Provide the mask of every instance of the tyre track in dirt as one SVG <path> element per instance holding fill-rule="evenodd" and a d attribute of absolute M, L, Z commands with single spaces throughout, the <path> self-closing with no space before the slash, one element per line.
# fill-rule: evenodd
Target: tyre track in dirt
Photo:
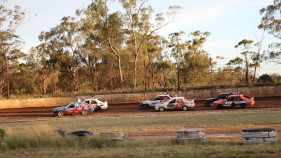
<path fill-rule="evenodd" d="M 196 106 L 194 110 L 184 111 L 166 111 L 161 113 L 157 112 L 153 109 L 146 110 L 139 107 L 139 104 L 123 104 L 109 105 L 108 110 L 95 111 L 88 115 L 99 117 L 106 117 L 110 116 L 114 117 L 127 116 L 133 116 L 156 115 L 160 115 L 158 114 L 165 115 L 174 114 L 197 113 L 210 113 L 227 112 L 231 112 L 235 111 L 239 112 L 256 111 L 281 111 L 281 96 L 279 97 L 273 97 L 255 98 L 256 103 L 253 107 L 246 109 L 241 109 L 238 107 L 233 109 L 229 109 L 217 110 L 210 107 L 205 106 L 202 101 L 195 101 Z M 0 123 L 20 122 L 29 121 L 49 120 L 56 119 L 61 119 L 53 115 L 52 111 L 54 107 L 40 107 L 38 108 L 32 108 L 10 109 L 0 109 Z M 71 118 L 84 117 L 79 114 L 75 116 L 64 116 L 64 118 Z"/>

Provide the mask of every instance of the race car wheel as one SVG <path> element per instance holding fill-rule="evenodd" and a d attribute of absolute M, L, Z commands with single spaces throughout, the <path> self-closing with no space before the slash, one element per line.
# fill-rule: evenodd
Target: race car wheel
<path fill-rule="evenodd" d="M 161 112 L 165 111 L 165 108 L 164 107 L 160 107 L 159 110 Z"/>
<path fill-rule="evenodd" d="M 150 106 L 147 104 L 145 104 L 144 107 L 145 109 L 149 109 Z"/>
<path fill-rule="evenodd" d="M 183 106 L 182 109 L 183 111 L 187 111 L 188 109 L 188 107 L 187 106 Z"/>
<path fill-rule="evenodd" d="M 59 116 L 64 116 L 64 112 L 62 111 L 60 111 L 56 114 Z"/>
<path fill-rule="evenodd" d="M 212 107 L 213 105 L 212 101 L 211 103 L 210 101 L 209 106 Z"/>
<path fill-rule="evenodd" d="M 82 113 L 82 115 L 86 116 L 88 113 L 86 110 L 84 110 L 80 113 Z"/>
<path fill-rule="evenodd" d="M 247 105 L 245 104 L 241 104 L 241 108 L 243 109 L 247 108 Z"/>
<path fill-rule="evenodd" d="M 217 109 L 222 109 L 223 107 L 220 103 L 217 107 Z"/>

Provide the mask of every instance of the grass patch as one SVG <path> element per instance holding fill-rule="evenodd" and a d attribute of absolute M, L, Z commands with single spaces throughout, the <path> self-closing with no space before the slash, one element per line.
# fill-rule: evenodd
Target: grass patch
<path fill-rule="evenodd" d="M 216 113 L 176 114 L 165 112 L 157 115 L 122 117 L 102 117 L 96 118 L 95 116 L 87 117 L 83 117 L 65 118 L 56 120 L 46 121 L 13 123 L 7 124 L 1 124 L 2 132 L 6 135 L 0 146 L 0 157 L 78 157 L 258 157 L 281 157 L 281 141 L 271 144 L 249 145 L 244 145 L 241 138 L 208 139 L 206 145 L 177 145 L 174 140 L 157 140 L 157 141 L 141 139 L 131 140 L 120 142 L 108 141 L 100 140 L 98 136 L 100 132 L 116 131 L 139 132 L 177 130 L 191 128 L 220 128 L 231 129 L 254 128 L 258 126 L 264 125 L 281 128 L 281 124 L 280 111 L 274 111 L 272 112 L 238 112 Z M 85 130 L 94 132 L 94 137 L 83 139 L 76 138 L 64 139 L 57 134 L 56 130 L 63 130 L 67 132 L 71 132 L 81 130 Z"/>

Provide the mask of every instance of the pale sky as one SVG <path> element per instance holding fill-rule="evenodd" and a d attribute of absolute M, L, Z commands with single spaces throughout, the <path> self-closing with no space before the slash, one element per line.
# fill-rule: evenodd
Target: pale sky
<path fill-rule="evenodd" d="M 257 28 L 261 19 L 259 12 L 260 9 L 268 5 L 273 3 L 273 0 L 192 0 L 150 0 L 149 4 L 154 8 L 155 13 L 166 12 L 170 5 L 179 5 L 183 8 L 177 15 L 175 22 L 159 31 L 159 34 L 167 38 L 167 35 L 173 32 L 184 31 L 186 34 L 180 37 L 184 41 L 188 39 L 188 34 L 196 30 L 207 31 L 211 33 L 204 48 L 210 55 L 211 57 L 222 56 L 226 59 L 219 61 L 218 66 L 222 66 L 231 59 L 240 55 L 241 50 L 233 48 L 238 42 L 244 39 L 247 39 L 255 41 L 259 40 L 263 32 Z M 85 8 L 93 0 L 9 0 L 9 6 L 19 5 L 24 11 L 25 9 L 28 13 L 26 22 L 19 28 L 18 33 L 25 43 L 24 50 L 28 51 L 32 46 L 36 46 L 39 42 L 38 35 L 43 31 L 47 31 L 59 24 L 61 19 L 65 16 L 74 16 L 76 9 Z M 281 65 L 277 65 L 272 63 L 270 64 L 263 64 L 258 71 L 258 75 L 261 75 L 265 73 L 277 73 L 281 74 Z M 271 35 L 264 33 L 264 48 L 266 49 L 268 44 L 274 42 L 281 42 Z M 117 10 L 121 9 L 121 8 L 112 3 L 111 8 Z"/>

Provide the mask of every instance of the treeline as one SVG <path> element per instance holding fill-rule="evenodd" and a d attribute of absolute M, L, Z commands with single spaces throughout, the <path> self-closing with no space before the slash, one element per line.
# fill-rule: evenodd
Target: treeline
<path fill-rule="evenodd" d="M 6 8 L 7 1 L 3 0 L 0 9 L 0 92 L 1 97 L 9 93 L 14 95 L 37 94 L 49 94 L 67 92 L 89 93 L 99 91 L 139 89 L 172 88 L 225 85 L 248 85 L 258 83 L 280 83 L 281 79 L 280 74 L 257 76 L 256 73 L 261 63 L 273 58 L 279 57 L 280 52 L 266 51 L 261 50 L 262 41 L 241 40 L 235 47 L 241 50 L 241 56 L 230 60 L 224 67 L 218 67 L 217 63 L 221 62 L 223 57 L 212 58 L 204 49 L 204 45 L 211 33 L 204 31 L 195 31 L 190 33 L 187 41 L 182 41 L 183 32 L 171 32 L 168 38 L 160 36 L 157 32 L 174 21 L 175 16 L 180 6 L 171 6 L 166 13 L 155 14 L 152 7 L 147 5 L 147 0 L 121 0 L 117 2 L 124 10 L 114 12 L 108 8 L 109 0 L 95 0 L 84 9 L 77 9 L 75 17 L 66 16 L 62 18 L 61 23 L 46 32 L 39 34 L 40 44 L 34 47 L 27 53 L 20 51 L 23 43 L 16 34 L 17 29 L 25 19 L 25 13 L 17 6 L 11 9 Z M 266 8 L 262 8 L 261 15 L 266 16 Z M 261 24 L 258 28 L 267 30 L 266 26 Z"/>

